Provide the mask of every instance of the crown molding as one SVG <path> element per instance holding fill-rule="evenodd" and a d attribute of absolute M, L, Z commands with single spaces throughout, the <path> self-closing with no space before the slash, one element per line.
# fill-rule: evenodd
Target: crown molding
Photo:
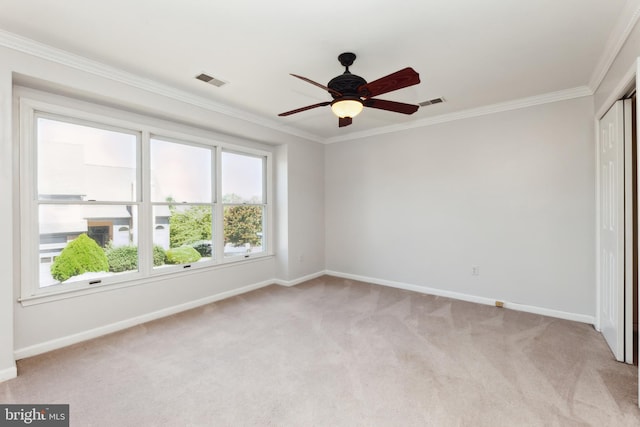
<path fill-rule="evenodd" d="M 456 112 L 434 116 L 412 122 L 399 125 L 393 125 L 326 139 L 324 144 L 329 144 L 339 142 L 364 138 L 378 135 L 391 133 L 448 122 L 481 116 L 545 104 L 593 95 L 593 91 L 587 86 L 578 87 L 510 101 L 488 105 Z"/>
<path fill-rule="evenodd" d="M 329 144 L 396 132 L 426 126 L 517 109 L 587 96 L 592 96 L 599 87 L 628 38 L 640 18 L 640 0 L 627 0 L 609 37 L 607 43 L 587 85 L 560 91 L 480 107 L 431 117 L 405 124 L 395 125 L 324 139 L 324 143 Z"/>
<path fill-rule="evenodd" d="M 582 97 L 592 95 L 601 83 L 640 17 L 640 0 L 628 0 L 609 38 L 604 52 L 589 81 L 588 85 L 510 101 L 478 107 L 457 112 L 430 117 L 408 123 L 388 126 L 327 138 L 297 129 L 266 118 L 224 105 L 206 98 L 173 87 L 51 46 L 0 29 L 0 45 L 21 52 L 147 91 L 267 128 L 315 142 L 327 144 L 364 138 L 453 121 Z"/>
<path fill-rule="evenodd" d="M 613 29 L 609 37 L 603 53 L 594 70 L 589 81 L 588 86 L 594 93 L 598 89 L 629 36 L 635 26 L 640 18 L 640 0 L 628 0 L 625 4 Z"/>
<path fill-rule="evenodd" d="M 293 128 L 272 120 L 221 104 L 211 100 L 135 74 L 50 46 L 15 34 L 4 30 L 0 29 L 0 45 L 27 54 L 118 82 L 140 89 L 193 105 L 211 111 L 281 132 L 316 142 L 323 142 L 324 139 L 316 135 Z"/>

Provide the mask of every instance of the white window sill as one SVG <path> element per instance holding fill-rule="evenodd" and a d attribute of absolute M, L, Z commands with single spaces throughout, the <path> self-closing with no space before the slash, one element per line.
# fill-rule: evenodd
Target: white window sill
<path fill-rule="evenodd" d="M 273 258 L 274 254 L 256 254 L 248 257 L 240 256 L 227 258 L 216 264 L 212 264 L 191 269 L 184 269 L 161 272 L 155 271 L 147 277 L 121 281 L 116 283 L 109 283 L 94 285 L 87 285 L 81 288 L 66 289 L 62 289 L 19 298 L 18 301 L 24 307 L 94 294 L 94 293 L 111 291 L 133 286 L 143 285 L 155 282 L 168 280 L 186 275 L 200 274 L 230 267 L 236 267 L 257 262 L 268 260 Z"/>

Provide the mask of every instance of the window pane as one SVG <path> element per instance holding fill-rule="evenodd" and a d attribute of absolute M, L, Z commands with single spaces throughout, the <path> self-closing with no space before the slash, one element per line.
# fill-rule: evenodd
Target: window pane
<path fill-rule="evenodd" d="M 130 205 L 40 205 L 39 210 L 39 235 L 40 287 L 110 276 L 118 273 L 138 271 L 137 238 L 137 207 Z"/>
<path fill-rule="evenodd" d="M 165 141 L 151 138 L 151 202 L 165 202 L 170 201 L 200 203 L 212 203 L 212 149 Z"/>
<path fill-rule="evenodd" d="M 188 264 L 210 260 L 212 256 L 212 207 L 201 205 L 155 205 L 153 209 L 153 232 L 154 254 L 154 267 L 173 264 Z"/>
<path fill-rule="evenodd" d="M 135 135 L 42 118 L 37 118 L 38 181 L 38 194 L 40 200 L 87 200 L 110 201 L 136 201 L 136 163 L 137 139 Z"/>
<path fill-rule="evenodd" d="M 257 253 L 264 251 L 263 239 L 264 207 L 257 205 L 229 205 L 224 207 L 224 257 Z"/>
<path fill-rule="evenodd" d="M 263 179 L 264 173 L 263 168 L 264 162 L 264 158 L 227 152 L 222 152 L 222 203 L 253 203 L 260 204 L 264 203 L 263 186 Z"/>

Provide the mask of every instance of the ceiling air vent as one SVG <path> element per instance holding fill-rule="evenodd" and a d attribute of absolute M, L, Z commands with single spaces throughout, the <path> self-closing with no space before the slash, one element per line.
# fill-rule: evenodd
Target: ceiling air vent
<path fill-rule="evenodd" d="M 204 82 L 208 83 L 217 87 L 220 87 L 226 84 L 226 82 L 222 81 L 204 73 L 200 73 L 202 74 L 196 76 L 195 78 Z"/>
<path fill-rule="evenodd" d="M 438 97 L 440 98 L 436 98 L 432 99 L 422 102 L 419 103 L 420 106 L 426 106 L 435 104 L 442 103 L 445 101 L 443 97 Z"/>

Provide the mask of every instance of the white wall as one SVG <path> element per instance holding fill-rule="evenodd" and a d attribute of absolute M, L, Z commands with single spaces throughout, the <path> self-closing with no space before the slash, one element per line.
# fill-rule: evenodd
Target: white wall
<path fill-rule="evenodd" d="M 276 268 L 278 278 L 285 284 L 295 284 L 312 276 L 316 276 L 325 270 L 324 254 L 325 248 L 324 205 L 324 146 L 316 143 L 299 143 L 293 144 L 281 145 L 276 153 L 276 184 L 279 210 L 276 214 L 278 229 L 276 245 L 279 256 Z"/>
<path fill-rule="evenodd" d="M 289 231 L 288 252 L 289 264 L 288 279 L 293 280 L 315 274 L 325 269 L 325 231 L 324 182 L 324 145 L 307 143 L 291 145 L 288 150 L 288 161 L 289 205 L 288 215 Z"/>
<path fill-rule="evenodd" d="M 273 163 L 275 172 L 274 177 L 275 199 L 274 203 L 278 208 L 275 212 L 275 225 L 277 232 L 274 243 L 274 249 L 278 255 L 276 262 L 276 276 L 284 280 L 288 280 L 289 274 L 289 263 L 288 246 L 289 242 L 288 197 L 288 148 L 286 144 L 282 144 L 276 150 Z"/>
<path fill-rule="evenodd" d="M 41 52 L 33 55 L 0 46 L 0 186 L 0 191 L 7 196 L 1 200 L 0 225 L 6 237 L 19 228 L 19 211 L 17 183 L 18 170 L 11 159 L 18 154 L 12 136 L 12 86 L 15 82 L 72 96 L 197 127 L 215 134 L 223 141 L 274 151 L 276 167 L 285 167 L 284 184 L 276 182 L 275 189 L 286 188 L 286 193 L 273 197 L 293 219 L 273 222 L 280 227 L 287 227 L 282 234 L 275 230 L 276 248 L 287 249 L 293 245 L 296 254 L 304 253 L 306 265 L 289 268 L 290 251 L 284 250 L 273 257 L 149 282 L 144 284 L 34 305 L 24 306 L 17 301 L 20 294 L 19 255 L 20 236 L 16 231 L 12 239 L 0 247 L 0 381 L 15 373 L 14 356 L 24 357 L 107 332 L 242 290 L 271 283 L 277 279 L 292 280 L 301 275 L 316 273 L 324 269 L 324 220 L 322 206 L 324 200 L 322 159 L 324 147 L 274 129 L 219 113 L 202 104 L 186 102 L 129 84 L 118 75 L 109 78 L 100 66 L 95 70 L 80 61 L 77 67 L 63 55 L 53 54 L 54 60 L 43 59 Z M 298 164 L 293 167 L 286 155 L 282 158 L 281 153 L 289 154 Z M 310 228 L 312 239 L 301 238 Z M 275 206 L 276 219 L 281 206 Z M 12 222 L 11 212 L 16 213 L 16 220 Z"/>
<path fill-rule="evenodd" d="M 504 301 L 584 316 L 595 316 L 594 242 L 594 172 L 593 101 L 591 96 L 577 99 L 489 115 L 327 146 L 325 163 L 326 201 L 326 264 L 328 270 Z M 480 276 L 471 276 L 472 264 L 480 267 Z"/>

